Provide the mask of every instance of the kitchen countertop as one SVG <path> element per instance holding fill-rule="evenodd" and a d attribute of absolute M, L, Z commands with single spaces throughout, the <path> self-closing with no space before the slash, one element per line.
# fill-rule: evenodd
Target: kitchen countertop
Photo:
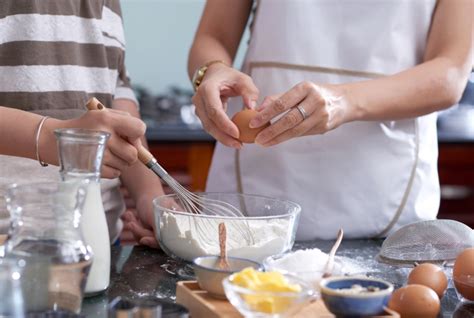
<path fill-rule="evenodd" d="M 191 278 L 189 268 L 186 264 L 170 259 L 162 251 L 140 246 L 113 246 L 112 253 L 111 285 L 107 292 L 101 295 L 84 299 L 82 313 L 89 317 L 106 317 L 106 310 L 108 302 L 118 296 L 133 299 L 149 296 L 153 296 L 172 301 L 175 301 L 176 283 L 180 280 L 186 280 Z M 377 262 L 373 259 L 379 250 L 382 240 L 344 240 L 338 252 L 338 256 L 344 256 L 352 259 L 359 264 L 364 264 L 373 272 L 377 272 L 398 287 L 405 282 L 408 273 L 408 269 L 397 269 Z M 442 300 L 442 317 L 474 317 L 474 305 L 460 304 L 456 293 L 451 282 L 446 293 Z M 332 245 L 333 241 L 321 241 L 296 243 L 294 249 L 309 248 L 317 247 L 324 251 L 328 252 Z"/>

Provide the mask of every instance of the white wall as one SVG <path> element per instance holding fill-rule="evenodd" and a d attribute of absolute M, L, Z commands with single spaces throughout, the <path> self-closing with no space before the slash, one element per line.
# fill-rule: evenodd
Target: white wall
<path fill-rule="evenodd" d="M 121 0 L 127 44 L 127 51 L 126 62 L 133 84 L 143 86 L 155 93 L 163 92 L 171 85 L 192 89 L 188 78 L 186 69 L 188 53 L 206 0 Z M 240 65 L 245 48 L 241 47 L 235 65 Z"/>

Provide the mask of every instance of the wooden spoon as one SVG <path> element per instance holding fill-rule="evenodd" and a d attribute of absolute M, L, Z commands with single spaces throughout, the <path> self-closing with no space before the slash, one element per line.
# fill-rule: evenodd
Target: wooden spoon
<path fill-rule="evenodd" d="M 343 228 L 339 229 L 336 241 L 330 251 L 327 262 L 325 268 L 324 273 L 322 277 L 326 278 L 332 275 L 332 273 L 334 265 L 334 259 L 336 252 L 340 245 L 343 237 Z"/>
<path fill-rule="evenodd" d="M 219 236 L 220 257 L 219 259 L 218 268 L 222 270 L 229 270 L 230 268 L 227 258 L 226 251 L 226 227 L 224 222 L 223 222 L 218 225 Z"/>

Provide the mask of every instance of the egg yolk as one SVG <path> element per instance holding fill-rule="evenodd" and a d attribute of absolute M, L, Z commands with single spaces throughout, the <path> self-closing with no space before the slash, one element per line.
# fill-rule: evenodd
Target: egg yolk
<path fill-rule="evenodd" d="M 232 281 L 233 284 L 249 289 L 253 291 L 274 293 L 283 292 L 301 292 L 301 286 L 289 283 L 287 279 L 279 272 L 259 272 L 252 268 L 247 268 L 238 273 L 234 274 Z M 284 295 L 280 296 L 270 294 L 264 295 L 243 295 L 244 300 L 251 309 L 261 312 L 270 313 L 280 313 L 286 311 L 291 304 L 295 300 L 296 296 Z"/>

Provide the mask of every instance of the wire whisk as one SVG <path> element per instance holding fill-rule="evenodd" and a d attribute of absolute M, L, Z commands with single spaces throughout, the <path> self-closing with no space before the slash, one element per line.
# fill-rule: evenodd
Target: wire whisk
<path fill-rule="evenodd" d="M 163 180 L 176 194 L 180 202 L 179 203 L 185 212 L 209 216 L 215 216 L 225 218 L 233 218 L 228 221 L 237 232 L 239 235 L 228 236 L 230 243 L 237 243 L 243 239 L 249 244 L 254 244 L 254 238 L 246 219 L 238 220 L 234 218 L 245 218 L 242 212 L 230 203 L 198 195 L 188 190 L 178 182 L 161 166 L 153 155 L 144 147 L 141 146 L 137 149 L 139 160 Z M 214 218 L 202 218 L 202 220 L 195 219 L 189 227 L 195 230 L 200 238 L 211 243 L 214 239 L 214 234 L 219 223 L 223 221 L 222 219 L 213 222 Z M 93 98 L 87 102 L 86 107 L 90 110 L 104 110 L 107 108 L 95 98 Z"/>

